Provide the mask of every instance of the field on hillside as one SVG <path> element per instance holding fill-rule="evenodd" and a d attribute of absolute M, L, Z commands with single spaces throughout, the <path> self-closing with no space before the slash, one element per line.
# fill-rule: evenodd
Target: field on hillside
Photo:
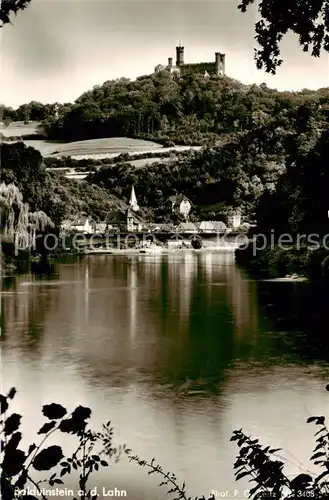
<path fill-rule="evenodd" d="M 145 158 L 129 161 L 130 164 L 137 168 L 141 168 L 145 166 L 145 165 L 152 164 L 158 162 L 165 163 L 163 162 L 167 162 L 171 159 L 167 157 L 162 158 L 160 157 L 154 157 L 152 158 Z"/>
<path fill-rule="evenodd" d="M 109 154 L 129 153 L 130 152 L 147 151 L 159 148 L 161 145 L 150 141 L 121 137 L 114 138 L 109 138 L 95 139 L 83 141 L 79 141 L 65 144 L 60 144 L 54 155 L 59 156 L 71 156 Z"/>
<path fill-rule="evenodd" d="M 36 149 L 44 156 L 52 155 L 51 154 L 55 151 L 63 144 L 59 144 L 55 142 L 42 140 L 24 140 L 24 144 L 28 146 L 34 147 Z"/>
<path fill-rule="evenodd" d="M 5 137 L 16 136 L 21 136 L 27 134 L 31 134 L 38 133 L 37 128 L 40 123 L 38 122 L 31 122 L 27 124 L 24 124 L 24 122 L 14 122 L 11 124 L 6 128 L 1 123 L 0 127 L 0 131 Z"/>

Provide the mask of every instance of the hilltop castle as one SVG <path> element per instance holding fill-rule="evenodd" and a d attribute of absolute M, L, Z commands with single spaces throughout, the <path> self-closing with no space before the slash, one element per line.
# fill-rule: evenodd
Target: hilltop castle
<path fill-rule="evenodd" d="M 184 47 L 180 45 L 176 47 L 176 63 L 174 66 L 172 57 L 168 58 L 168 65 L 164 66 L 160 64 L 154 68 L 155 73 L 162 71 L 168 71 L 171 73 L 175 72 L 180 74 L 195 73 L 203 74 L 206 76 L 214 75 L 223 76 L 225 75 L 225 54 L 217 52 L 215 54 L 215 62 L 205 62 L 186 64 L 184 62 Z"/>

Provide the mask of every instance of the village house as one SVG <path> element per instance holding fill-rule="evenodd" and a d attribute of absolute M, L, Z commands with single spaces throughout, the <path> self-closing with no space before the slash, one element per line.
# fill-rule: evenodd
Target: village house
<path fill-rule="evenodd" d="M 175 231 L 175 227 L 173 224 L 169 223 L 157 223 L 159 224 L 153 223 L 148 226 L 149 232 L 155 232 L 170 233 Z"/>
<path fill-rule="evenodd" d="M 233 211 L 228 215 L 227 220 L 227 226 L 232 229 L 236 229 L 240 227 L 241 225 L 241 213 L 239 209 L 235 210 L 231 210 Z"/>
<path fill-rule="evenodd" d="M 167 203 L 171 204 L 171 210 L 182 215 L 187 219 L 192 207 L 192 203 L 191 202 L 186 196 L 182 195 L 174 195 L 170 197 L 169 198 L 167 202 Z"/>
<path fill-rule="evenodd" d="M 95 223 L 93 227 L 94 231 L 94 234 L 105 234 L 107 229 L 107 225 L 106 222 L 101 222 L 103 223 Z"/>
<path fill-rule="evenodd" d="M 210 221 L 203 221 L 199 223 L 197 223 L 197 225 L 199 232 L 208 233 L 215 233 L 216 231 L 214 224 Z"/>
<path fill-rule="evenodd" d="M 142 231 L 143 227 L 143 223 L 142 219 L 135 214 L 129 207 L 127 210 L 118 210 L 110 212 L 109 213 L 106 220 L 107 229 L 110 231 L 119 232 L 138 232 Z"/>
<path fill-rule="evenodd" d="M 109 231 L 120 232 L 124 232 L 126 231 L 127 221 L 126 211 L 122 210 L 113 210 L 108 213 L 106 218 L 106 222 L 107 228 Z"/>
<path fill-rule="evenodd" d="M 195 223 L 189 222 L 181 222 L 176 228 L 176 232 L 181 233 L 185 233 L 192 234 L 198 233 L 198 228 Z"/>
<path fill-rule="evenodd" d="M 222 221 L 208 221 L 211 222 L 214 227 L 214 232 L 217 233 L 224 233 L 227 231 L 227 227 L 225 223 Z"/>
<path fill-rule="evenodd" d="M 61 231 L 66 233 L 70 232 L 88 234 L 93 234 L 94 230 L 94 224 L 90 218 L 88 217 L 82 217 L 82 218 L 74 220 L 65 220 L 61 225 Z"/>

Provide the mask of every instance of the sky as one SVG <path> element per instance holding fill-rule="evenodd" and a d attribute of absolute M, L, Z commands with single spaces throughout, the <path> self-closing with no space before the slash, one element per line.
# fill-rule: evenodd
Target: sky
<path fill-rule="evenodd" d="M 134 79 L 138 76 L 152 73 L 157 64 L 167 64 L 168 57 L 175 59 L 175 47 L 180 42 L 185 48 L 185 62 L 214 61 L 214 52 L 226 53 L 226 74 L 246 84 L 266 82 L 268 86 L 282 90 L 316 89 L 329 86 L 329 61 L 326 55 L 316 59 L 310 55 L 302 52 L 294 35 L 288 35 L 281 44 L 281 55 L 284 61 L 274 77 L 256 69 L 254 58 L 254 24 L 258 13 L 255 5 L 244 15 L 237 8 L 239 0 L 188 1 L 94 0 L 32 0 L 29 7 L 12 19 L 12 25 L 7 25 L 0 30 L 1 55 L 0 76 L 0 103 L 14 107 L 32 100 L 44 102 L 72 102 L 84 92 L 106 81 L 122 77 Z"/>

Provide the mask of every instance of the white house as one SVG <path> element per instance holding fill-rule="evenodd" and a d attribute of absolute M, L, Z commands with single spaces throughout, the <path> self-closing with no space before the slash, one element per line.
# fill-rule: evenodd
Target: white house
<path fill-rule="evenodd" d="M 216 231 L 214 224 L 210 221 L 202 221 L 198 226 L 200 232 L 209 233 L 215 233 Z"/>
<path fill-rule="evenodd" d="M 65 233 L 70 231 L 72 226 L 72 221 L 70 220 L 64 220 L 60 226 L 60 228 L 61 232 Z"/>
<path fill-rule="evenodd" d="M 192 207 L 192 203 L 191 202 L 186 196 L 182 195 L 172 195 L 168 200 L 168 201 L 171 205 L 172 212 L 177 212 L 187 218 L 190 212 Z"/>
<path fill-rule="evenodd" d="M 86 234 L 91 234 L 95 231 L 93 225 L 88 217 L 84 217 L 82 218 L 72 222 L 71 227 L 71 231 L 78 232 Z"/>
<path fill-rule="evenodd" d="M 94 233 L 97 234 L 104 234 L 106 232 L 107 228 L 107 224 L 103 222 L 104 223 L 96 223 L 94 226 Z"/>
<path fill-rule="evenodd" d="M 227 227 L 225 223 L 221 221 L 211 221 L 215 229 L 215 232 L 218 233 L 225 233 L 227 231 Z"/>
<path fill-rule="evenodd" d="M 229 215 L 227 219 L 227 223 L 228 227 L 235 229 L 239 228 L 241 224 L 241 213 L 239 209 L 238 210 L 232 211 L 230 215 Z"/>
<path fill-rule="evenodd" d="M 176 228 L 176 232 L 181 233 L 198 233 L 198 229 L 196 225 L 194 223 L 188 222 L 184 222 L 186 223 L 180 223 Z"/>

